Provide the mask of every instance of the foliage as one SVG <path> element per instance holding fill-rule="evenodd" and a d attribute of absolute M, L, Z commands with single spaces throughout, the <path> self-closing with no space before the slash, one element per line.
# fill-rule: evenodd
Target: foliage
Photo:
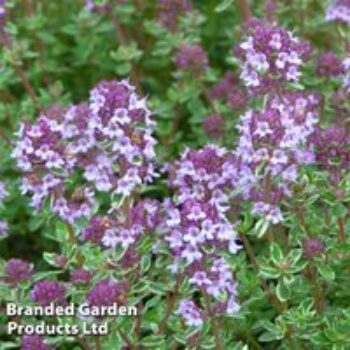
<path fill-rule="evenodd" d="M 69 334 L 39 335 L 0 333 L 1 349 L 265 349 L 350 349 L 349 269 L 350 229 L 350 139 L 349 135 L 350 55 L 350 1 L 258 0 L 192 0 L 119 0 L 85 1 L 1 0 L 0 9 L 1 72 L 0 77 L 0 272 L 1 328 L 5 330 L 10 321 L 29 326 L 43 322 L 47 325 L 109 324 L 108 335 Z M 137 316 L 8 316 L 5 311 L 9 302 L 21 306 L 87 304 L 91 306 L 123 305 L 136 308 Z"/>

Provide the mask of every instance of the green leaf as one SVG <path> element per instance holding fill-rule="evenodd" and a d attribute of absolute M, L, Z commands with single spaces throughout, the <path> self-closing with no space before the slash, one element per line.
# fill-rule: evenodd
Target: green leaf
<path fill-rule="evenodd" d="M 219 4 L 215 9 L 215 12 L 219 12 L 218 13 L 222 12 L 226 10 L 233 4 L 234 0 L 225 0 Z"/>
<path fill-rule="evenodd" d="M 255 225 L 253 230 L 252 231 L 253 234 L 259 238 L 263 237 L 267 230 L 269 226 L 269 222 L 263 219 L 260 219 Z"/>
<path fill-rule="evenodd" d="M 290 293 L 289 289 L 285 284 L 280 281 L 277 285 L 276 288 L 276 295 L 279 300 L 283 302 L 284 301 L 288 300 Z"/>
<path fill-rule="evenodd" d="M 120 75 L 125 75 L 129 73 L 132 67 L 132 65 L 130 63 L 126 62 L 124 63 L 118 64 L 116 67 L 116 72 Z"/>
<path fill-rule="evenodd" d="M 292 266 L 296 265 L 297 263 L 300 259 L 302 255 L 302 250 L 300 249 L 294 249 L 290 251 L 287 256 L 287 260 L 291 263 Z"/>
<path fill-rule="evenodd" d="M 341 217 L 345 217 L 347 213 L 347 208 L 341 203 L 337 203 L 336 205 L 331 208 L 331 215 L 332 215 L 338 218 Z"/>
<path fill-rule="evenodd" d="M 273 267 L 267 266 L 260 266 L 260 269 L 259 274 L 266 279 L 275 279 L 280 277 L 280 271 L 277 269 Z"/>
<path fill-rule="evenodd" d="M 36 281 L 38 281 L 44 279 L 50 279 L 57 276 L 58 275 L 62 273 L 63 272 L 59 270 L 57 271 L 53 271 L 41 272 L 37 273 L 33 276 L 33 280 Z"/>
<path fill-rule="evenodd" d="M 141 262 L 141 272 L 143 273 L 147 272 L 151 265 L 151 261 L 149 257 L 150 256 L 143 256 Z"/>
<path fill-rule="evenodd" d="M 4 342 L 6 343 L 2 343 L 1 348 L 2 350 L 9 349 L 14 349 L 18 348 L 18 344 L 17 344 L 13 342 Z"/>
<path fill-rule="evenodd" d="M 269 342 L 273 341 L 277 339 L 279 339 L 278 335 L 273 333 L 267 332 L 264 333 L 260 336 L 258 340 L 262 342 Z"/>
<path fill-rule="evenodd" d="M 45 260 L 49 265 L 56 266 L 55 259 L 56 254 L 55 253 L 51 253 L 45 252 L 43 254 L 44 261 Z"/>
<path fill-rule="evenodd" d="M 272 243 L 270 247 L 270 258 L 272 262 L 276 265 L 279 265 L 284 259 L 284 258 L 282 250 L 278 244 L 274 243 Z"/>
<path fill-rule="evenodd" d="M 171 287 L 172 286 L 166 285 L 163 283 L 158 282 L 154 282 L 150 284 L 149 288 L 153 293 L 161 295 L 167 293 Z"/>
<path fill-rule="evenodd" d="M 142 51 L 138 49 L 136 43 L 133 43 L 129 45 L 119 46 L 117 50 L 118 51 L 111 51 L 110 54 L 111 58 L 112 58 L 118 62 L 124 62 L 128 61 L 137 60 L 142 56 Z"/>
<path fill-rule="evenodd" d="M 158 335 L 149 335 L 151 336 L 147 336 L 142 339 L 141 344 L 147 348 L 147 349 L 150 348 L 162 349 L 165 344 L 164 336 L 162 335 L 156 336 Z"/>
<path fill-rule="evenodd" d="M 305 261 L 300 261 L 298 262 L 292 266 L 290 268 L 288 272 L 292 273 L 296 273 L 302 270 L 306 267 L 308 263 Z"/>
<path fill-rule="evenodd" d="M 334 280 L 335 276 L 335 274 L 334 272 L 330 266 L 325 264 L 318 264 L 317 267 L 317 269 L 321 277 L 327 281 L 329 281 Z"/>
<path fill-rule="evenodd" d="M 253 219 L 250 213 L 246 213 L 243 213 L 243 218 L 239 226 L 239 232 L 243 232 L 244 233 L 248 231 L 251 227 L 253 223 Z"/>

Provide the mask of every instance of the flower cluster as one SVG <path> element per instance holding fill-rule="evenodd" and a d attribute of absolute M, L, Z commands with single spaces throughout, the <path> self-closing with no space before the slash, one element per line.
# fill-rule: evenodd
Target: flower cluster
<path fill-rule="evenodd" d="M 331 77 L 335 77 L 340 75 L 343 73 L 343 69 L 342 62 L 334 53 L 330 52 L 326 52 L 319 57 L 317 64 L 316 71 L 319 76 L 330 78 Z"/>
<path fill-rule="evenodd" d="M 346 24 L 350 24 L 350 1 L 348 0 L 336 0 L 328 6 L 326 10 L 326 20 L 328 21 L 332 21 Z"/>
<path fill-rule="evenodd" d="M 175 31 L 177 26 L 178 21 L 181 16 L 192 10 L 192 3 L 188 0 L 158 0 L 158 19 L 160 23 L 170 31 Z"/>
<path fill-rule="evenodd" d="M 237 49 L 236 53 L 243 63 L 243 66 L 240 77 L 251 91 L 258 93 L 265 93 L 274 89 L 285 82 L 297 82 L 301 75 L 300 68 L 305 61 L 309 58 L 310 52 L 310 46 L 294 37 L 292 33 L 282 28 L 270 26 L 262 22 L 250 27 L 252 32 L 246 39 Z"/>
<path fill-rule="evenodd" d="M 308 143 L 310 136 L 314 131 L 317 120 L 317 107 L 320 99 L 315 95 L 289 92 L 283 95 L 270 98 L 265 109 L 261 111 L 249 111 L 243 115 L 239 126 L 240 136 L 235 153 L 242 163 L 246 164 L 256 176 L 256 183 L 249 182 L 246 188 L 240 188 L 249 197 L 255 201 L 254 212 L 259 215 L 263 215 L 268 221 L 276 223 L 282 220 L 282 215 L 277 205 L 283 194 L 289 195 L 288 187 L 297 179 L 298 164 L 307 164 L 313 162 L 314 156 L 311 148 Z"/>
<path fill-rule="evenodd" d="M 22 340 L 21 346 L 21 350 L 48 350 L 49 348 L 46 344 L 44 340 L 41 336 L 35 335 L 25 335 Z"/>
<path fill-rule="evenodd" d="M 102 217 L 98 216 L 92 218 L 88 226 L 82 233 L 82 239 L 85 241 L 89 241 L 107 247 L 115 248 L 117 245 L 121 245 L 123 248 L 127 248 L 135 243 L 138 239 L 145 231 L 149 231 L 153 229 L 157 226 L 159 219 L 158 213 L 160 204 L 155 200 L 145 199 L 139 201 L 134 205 L 130 207 L 127 213 L 122 213 L 122 215 L 111 215 Z"/>
<path fill-rule="evenodd" d="M 265 17 L 270 21 L 275 19 L 279 6 L 278 2 L 275 1 L 277 0 L 268 0 L 266 1 L 265 2 L 264 10 L 265 14 Z"/>
<path fill-rule="evenodd" d="M 211 137 L 214 138 L 219 138 L 224 134 L 225 128 L 225 122 L 224 118 L 220 115 L 215 114 L 207 117 L 203 119 L 203 128 L 206 134 Z"/>
<path fill-rule="evenodd" d="M 217 82 L 213 87 L 208 97 L 215 99 L 222 100 L 228 105 L 232 108 L 239 110 L 245 107 L 247 100 L 245 92 L 239 87 L 239 83 L 237 79 L 231 71 L 226 71 L 222 79 Z"/>
<path fill-rule="evenodd" d="M 113 248 L 120 244 L 123 248 L 127 248 L 135 243 L 142 234 L 146 232 L 150 232 L 157 227 L 159 220 L 159 207 L 160 205 L 157 200 L 145 199 L 137 202 L 134 206 L 130 207 L 126 216 L 127 217 L 120 218 L 116 221 L 112 228 L 108 229 L 105 233 L 102 241 L 105 246 Z"/>
<path fill-rule="evenodd" d="M 146 234 L 150 234 L 154 232 L 160 224 L 161 220 L 160 211 L 160 203 L 156 200 L 148 199 L 144 199 L 129 205 L 124 211 L 120 212 L 118 210 L 112 209 L 109 216 L 96 216 L 91 219 L 87 227 L 82 231 L 81 238 L 84 241 L 89 241 L 102 247 L 115 249 L 117 247 L 121 247 L 124 251 L 123 255 L 120 261 L 123 267 L 131 266 L 140 261 L 140 257 L 137 253 L 137 245 L 142 237 Z"/>
<path fill-rule="evenodd" d="M 230 71 L 226 71 L 224 75 L 213 87 L 211 91 L 211 97 L 215 99 L 224 99 L 228 98 L 229 94 L 234 87 L 234 86 L 238 84 L 238 78 Z"/>
<path fill-rule="evenodd" d="M 216 258 L 211 261 L 210 260 L 211 266 L 202 266 L 202 271 L 199 266 L 196 267 L 196 271 L 190 279 L 189 282 L 198 288 L 204 290 L 208 294 L 218 298 L 222 295 L 228 296 L 225 301 L 218 301 L 215 306 L 215 308 L 219 313 L 226 312 L 230 314 L 237 312 L 240 308 L 236 300 L 237 290 L 236 292 L 237 285 L 236 281 L 233 279 L 232 272 L 230 267 L 223 258 Z"/>
<path fill-rule="evenodd" d="M 184 319 L 186 324 L 189 326 L 195 326 L 197 327 L 202 325 L 203 323 L 203 316 L 200 310 L 193 301 L 188 299 L 183 299 L 180 303 L 179 307 L 177 311 L 177 314 L 181 315 Z"/>
<path fill-rule="evenodd" d="M 83 231 L 81 237 L 83 241 L 89 241 L 95 244 L 100 245 L 102 244 L 102 240 L 107 230 L 111 228 L 114 224 L 114 223 L 115 222 L 108 217 L 96 216 L 92 218 L 91 219 L 88 225 Z"/>
<path fill-rule="evenodd" d="M 128 287 L 128 283 L 123 281 L 121 282 L 116 282 L 110 278 L 110 279 L 103 280 L 96 283 L 95 285 L 90 291 L 87 296 L 87 301 L 90 306 L 99 306 L 97 307 L 106 306 L 110 306 L 114 304 L 114 303 L 123 304 L 126 302 L 126 295 Z"/>
<path fill-rule="evenodd" d="M 168 246 L 173 257 L 173 263 L 170 268 L 175 273 L 179 273 L 182 269 L 187 274 L 193 284 L 200 289 L 209 287 L 207 292 L 217 298 L 226 292 L 227 302 L 227 308 L 220 312 L 235 312 L 229 305 L 235 297 L 235 283 L 230 272 L 226 267 L 224 261 L 219 259 L 220 253 L 223 249 L 227 249 L 234 255 L 240 248 L 234 226 L 228 219 L 229 199 L 229 192 L 232 186 L 232 168 L 234 167 L 233 158 L 225 149 L 213 145 L 209 145 L 198 151 L 186 150 L 178 161 L 169 166 L 170 180 L 170 185 L 175 191 L 175 203 L 169 200 L 164 203 L 165 215 L 163 231 L 164 239 Z M 186 308 L 182 308 L 182 314 L 186 312 Z M 190 316 L 193 311 L 189 311 Z"/>
<path fill-rule="evenodd" d="M 200 263 L 199 265 L 190 269 L 195 271 L 189 280 L 190 283 L 199 290 L 206 294 L 214 297 L 216 301 L 212 308 L 213 314 L 232 314 L 239 311 L 240 307 L 236 299 L 237 293 L 236 289 L 237 285 L 232 276 L 231 268 L 226 263 L 223 258 L 213 259 L 211 267 L 205 266 Z M 191 299 L 183 299 L 180 303 L 177 313 L 183 317 L 187 326 L 201 326 L 205 317 L 206 313 L 199 308 Z M 221 296 L 225 296 L 224 300 Z"/>
<path fill-rule="evenodd" d="M 57 254 L 54 254 L 53 258 L 53 262 L 56 267 L 63 269 L 65 269 L 69 261 L 66 256 Z"/>
<path fill-rule="evenodd" d="M 321 239 L 317 238 L 313 238 L 309 237 L 311 238 L 306 238 L 302 243 L 303 254 L 306 259 L 310 259 L 310 260 L 320 255 L 325 252 L 325 244 Z"/>
<path fill-rule="evenodd" d="M 4 274 L 4 281 L 12 286 L 15 286 L 22 282 L 26 281 L 31 278 L 32 274 L 33 274 L 33 270 L 29 263 L 20 259 L 11 259 L 7 262 Z"/>
<path fill-rule="evenodd" d="M 70 277 L 70 281 L 75 285 L 85 285 L 89 283 L 93 276 L 93 273 L 82 268 L 78 269 L 77 269 L 71 272 Z"/>
<path fill-rule="evenodd" d="M 203 257 L 201 250 L 205 245 L 222 247 L 226 245 L 233 254 L 239 249 L 236 243 L 237 237 L 233 226 L 226 217 L 229 199 L 228 193 L 232 185 L 232 169 L 234 165 L 233 158 L 225 149 L 212 145 L 208 145 L 198 151 L 188 149 L 182 154 L 181 158 L 170 167 L 170 185 L 176 190 L 176 204 L 166 201 L 167 213 L 166 224 L 170 231 L 166 238 L 176 249 L 178 256 L 190 263 Z"/>
<path fill-rule="evenodd" d="M 151 181 L 155 174 L 152 160 L 154 156 L 154 147 L 156 142 L 152 135 L 154 123 L 150 118 L 151 114 L 146 105 L 145 99 L 140 99 L 135 92 L 135 88 L 125 81 L 102 81 L 91 91 L 89 101 L 73 107 L 54 115 L 42 115 L 36 124 L 29 124 L 23 125 L 18 133 L 18 139 L 13 155 L 17 161 L 17 165 L 25 174 L 22 187 L 23 193 L 32 192 L 32 206 L 37 209 L 41 208 L 45 199 L 49 197 L 53 198 L 53 211 L 70 224 L 81 217 L 90 217 L 94 203 L 94 190 L 105 192 L 114 191 L 121 196 L 128 196 L 137 186 L 143 182 Z M 72 192 L 68 186 L 70 181 L 83 172 L 83 177 L 87 184 L 82 188 L 77 187 Z"/>
<path fill-rule="evenodd" d="M 175 63 L 178 69 L 190 72 L 194 75 L 197 76 L 204 72 L 207 68 L 209 63 L 207 54 L 200 45 L 191 45 L 185 44 L 179 47 L 179 51 L 175 59 Z"/>
<path fill-rule="evenodd" d="M 42 280 L 44 281 L 37 282 L 34 286 L 32 292 L 32 300 L 36 302 L 42 306 L 46 306 L 52 303 L 54 303 L 58 305 L 62 305 L 66 304 L 65 293 L 66 295 L 66 288 L 63 283 L 53 280 Z"/>
<path fill-rule="evenodd" d="M 316 162 L 320 167 L 322 169 L 329 170 L 332 180 L 339 182 L 343 171 L 347 171 L 350 166 L 350 137 L 347 130 L 342 127 L 329 127 L 327 128 L 317 128 L 312 136 L 312 144 L 314 148 Z"/>

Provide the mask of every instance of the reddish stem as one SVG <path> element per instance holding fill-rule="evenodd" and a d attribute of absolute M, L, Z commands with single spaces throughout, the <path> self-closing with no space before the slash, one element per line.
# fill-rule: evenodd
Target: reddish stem
<path fill-rule="evenodd" d="M 156 333 L 160 334 L 163 332 L 166 326 L 167 321 L 169 318 L 174 308 L 175 303 L 179 290 L 183 278 L 179 273 L 177 276 L 176 283 L 173 294 L 172 294 L 170 298 L 168 295 L 167 302 L 167 307 L 165 315 L 161 321 L 159 325 L 158 332 Z"/>
<path fill-rule="evenodd" d="M 248 0 L 238 0 L 238 5 L 240 13 L 242 18 L 245 23 L 249 21 L 250 20 L 252 16 L 251 14 L 251 10 L 249 5 Z"/>
<path fill-rule="evenodd" d="M 222 345 L 221 339 L 219 335 L 220 329 L 219 325 L 214 318 L 215 316 L 210 303 L 210 299 L 208 294 L 204 288 L 202 289 L 204 297 L 204 298 L 208 316 L 209 316 L 212 321 L 216 346 L 215 347 L 216 350 L 222 350 L 224 349 Z"/>
<path fill-rule="evenodd" d="M 72 245 L 76 245 L 77 244 L 77 240 L 73 229 L 72 225 L 66 222 L 65 224 L 66 224 L 67 229 L 69 237 L 69 240 Z M 78 264 L 81 268 L 83 265 L 85 260 L 83 256 L 81 255 L 79 251 L 78 250 L 76 256 Z"/>
<path fill-rule="evenodd" d="M 31 99 L 33 103 L 36 110 L 40 112 L 40 107 L 39 100 L 34 89 L 29 81 L 26 77 L 25 73 L 20 65 L 14 62 L 11 62 L 15 72 L 17 76 L 20 80 L 26 92 L 27 92 Z M 12 48 L 12 44 L 10 39 L 6 32 L 2 30 L 1 32 L 0 30 L 0 40 L 3 45 L 8 49 L 11 50 Z"/>
<path fill-rule="evenodd" d="M 259 273 L 260 268 L 258 263 L 253 249 L 249 241 L 246 236 L 243 234 L 240 236 L 243 242 L 244 247 L 254 268 L 257 273 Z M 258 276 L 261 285 L 266 295 L 270 302 L 275 308 L 278 311 L 280 311 L 280 307 L 279 305 L 276 297 L 267 284 L 263 278 L 259 277 Z"/>
<path fill-rule="evenodd" d="M 345 243 L 346 241 L 345 223 L 344 218 L 343 219 L 342 217 L 337 219 L 339 229 L 338 234 L 338 238 L 341 243 Z"/>

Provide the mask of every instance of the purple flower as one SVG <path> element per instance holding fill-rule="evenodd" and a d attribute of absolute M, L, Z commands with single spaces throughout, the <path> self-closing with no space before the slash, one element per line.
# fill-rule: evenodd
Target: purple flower
<path fill-rule="evenodd" d="M 120 264 L 121 268 L 125 269 L 129 269 L 129 268 L 138 264 L 140 264 L 141 260 L 141 257 L 136 248 L 137 247 L 129 247 L 125 252 L 120 262 Z"/>
<path fill-rule="evenodd" d="M 342 127 L 330 127 L 326 128 L 317 128 L 312 136 L 312 144 L 314 147 L 316 162 L 320 167 L 322 169 L 328 170 L 331 174 L 333 180 L 339 183 L 343 172 L 348 170 L 350 166 L 350 137 L 346 129 Z"/>
<path fill-rule="evenodd" d="M 83 240 L 92 242 L 108 248 L 115 248 L 118 244 L 125 249 L 132 248 L 143 234 L 149 234 L 155 231 L 160 221 L 159 211 L 160 209 L 160 204 L 157 200 L 145 199 L 137 202 L 129 207 L 129 209 L 123 218 L 118 213 L 118 208 L 112 208 L 109 216 L 101 217 L 98 216 L 91 219 L 87 228 L 83 230 L 82 235 Z"/>
<path fill-rule="evenodd" d="M 207 54 L 200 45 L 191 45 L 183 44 L 179 49 L 179 51 L 175 59 L 175 63 L 178 69 L 191 72 L 193 75 L 197 76 L 204 72 L 207 68 L 209 63 Z"/>
<path fill-rule="evenodd" d="M 238 127 L 240 134 L 237 147 L 234 152 L 240 163 L 240 174 L 237 178 L 236 185 L 238 192 L 243 194 L 244 199 L 251 199 L 255 202 L 254 207 L 254 213 L 262 216 L 271 223 L 277 223 L 282 221 L 282 215 L 278 205 L 283 196 L 290 196 L 290 186 L 297 180 L 298 169 L 301 165 L 314 162 L 313 148 L 310 144 L 311 136 L 316 129 L 317 117 L 317 108 L 320 99 L 314 94 L 304 94 L 298 93 L 286 93 L 278 97 L 270 97 L 264 110 L 258 111 L 249 111 L 241 117 L 241 122 Z M 265 197 L 267 192 L 269 198 Z"/>
<path fill-rule="evenodd" d="M 326 15 L 325 17 L 327 21 L 332 21 L 341 23 L 346 24 L 350 24 L 350 1 L 348 0 L 336 0 L 328 6 L 326 10 Z"/>
<path fill-rule="evenodd" d="M 222 99 L 226 98 L 231 91 L 234 87 L 234 86 L 238 84 L 238 78 L 230 71 L 226 71 L 222 79 L 219 80 L 213 87 L 211 91 L 210 96 L 215 99 Z"/>
<path fill-rule="evenodd" d="M 114 192 L 126 197 L 139 185 L 152 181 L 155 175 L 153 160 L 155 156 L 154 146 L 156 142 L 152 135 L 154 123 L 151 119 L 151 113 L 146 104 L 146 100 L 139 97 L 135 92 L 135 88 L 126 81 L 102 81 L 91 91 L 88 103 L 83 103 L 65 110 L 52 108 L 39 118 L 36 124 L 22 124 L 17 134 L 18 138 L 12 155 L 17 161 L 18 168 L 23 172 L 22 193 L 32 193 L 31 205 L 37 210 L 41 209 L 45 201 L 50 197 L 53 211 L 66 222 L 72 223 L 84 217 L 90 217 L 95 201 L 95 192 Z M 84 184 L 71 193 L 72 178 Z"/>
<path fill-rule="evenodd" d="M 233 88 L 230 92 L 227 97 L 227 104 L 232 108 L 235 110 L 239 110 L 243 109 L 246 105 L 247 101 L 247 98 L 245 93 L 242 89 L 238 88 Z"/>
<path fill-rule="evenodd" d="M 126 295 L 128 287 L 128 283 L 123 281 L 121 282 L 116 282 L 111 279 L 108 279 L 97 282 L 88 294 L 87 299 L 89 305 L 94 306 L 110 306 L 116 303 L 120 304 L 124 304 L 126 301 Z"/>
<path fill-rule="evenodd" d="M 239 87 L 239 83 L 237 79 L 232 72 L 226 71 L 222 79 L 217 82 L 213 87 L 209 95 L 210 98 L 225 101 L 232 109 L 239 110 L 245 107 L 247 98 L 245 92 Z"/>
<path fill-rule="evenodd" d="M 277 0 L 266 0 L 265 3 L 264 7 L 265 13 L 266 18 L 271 21 L 273 19 L 276 17 L 276 14 L 278 10 L 278 2 L 275 1 Z"/>
<path fill-rule="evenodd" d="M 225 122 L 224 118 L 220 115 L 210 115 L 203 120 L 203 128 L 206 133 L 211 137 L 215 138 L 219 138 L 223 135 L 225 127 Z"/>
<path fill-rule="evenodd" d="M 158 21 L 166 28 L 171 31 L 175 31 L 176 29 L 179 18 L 184 15 L 188 12 L 192 10 L 192 3 L 188 0 L 158 0 Z"/>
<path fill-rule="evenodd" d="M 212 284 L 212 282 L 208 277 L 206 272 L 204 271 L 196 271 L 193 276 L 189 281 L 191 284 L 195 284 L 198 288 L 206 287 Z"/>
<path fill-rule="evenodd" d="M 69 261 L 66 256 L 56 254 L 54 257 L 54 263 L 56 266 L 57 267 L 62 268 L 62 269 L 66 268 L 67 265 Z"/>
<path fill-rule="evenodd" d="M 54 303 L 57 305 L 62 305 L 66 304 L 65 293 L 66 295 L 66 288 L 63 283 L 56 281 L 46 280 L 38 282 L 34 285 L 32 292 L 32 300 L 36 302 L 42 306 L 47 306 L 52 303 Z"/>
<path fill-rule="evenodd" d="M 312 259 L 318 256 L 325 252 L 325 243 L 321 240 L 317 238 L 307 238 L 302 242 L 303 253 L 306 259 Z"/>
<path fill-rule="evenodd" d="M 7 263 L 5 268 L 4 277 L 5 282 L 13 286 L 15 286 L 22 282 L 27 280 L 30 279 L 33 273 L 33 270 L 29 263 L 20 259 L 10 259 Z"/>
<path fill-rule="evenodd" d="M 91 189 L 87 188 L 83 189 L 78 187 L 73 193 L 71 197 L 67 200 L 66 198 L 62 197 L 55 200 L 52 207 L 53 212 L 58 214 L 62 219 L 71 224 L 72 224 L 77 220 L 84 217 L 90 217 L 94 203 L 94 194 Z"/>
<path fill-rule="evenodd" d="M 273 224 L 276 224 L 283 221 L 282 213 L 281 212 L 279 208 L 273 205 L 267 203 L 261 202 L 258 202 L 254 203 L 254 205 L 252 213 L 264 217 L 266 221 L 267 221 Z"/>
<path fill-rule="evenodd" d="M 328 52 L 321 55 L 318 60 L 317 65 L 316 71 L 319 76 L 326 77 L 328 78 L 338 76 L 342 74 L 343 73 L 343 69 L 342 62 L 335 54 L 331 52 Z"/>
<path fill-rule="evenodd" d="M 115 223 L 112 219 L 108 217 L 104 217 L 96 216 L 91 219 L 87 228 L 84 229 L 82 233 L 82 240 L 87 241 L 89 241 L 95 244 L 101 245 L 102 243 L 102 239 L 104 236 L 106 231 L 112 227 Z"/>
<path fill-rule="evenodd" d="M 190 272 L 192 276 L 189 281 L 192 284 L 200 290 L 205 290 L 207 294 L 215 298 L 216 302 L 220 302 L 221 307 L 216 313 L 225 314 L 232 314 L 236 312 L 240 309 L 239 305 L 236 299 L 237 293 L 237 284 L 233 277 L 232 272 L 230 267 L 223 258 L 217 258 L 217 257 L 210 260 L 207 259 L 206 263 L 200 263 L 191 267 Z M 201 268 L 205 268 L 205 270 L 201 270 Z M 225 298 L 221 297 L 225 294 Z"/>
<path fill-rule="evenodd" d="M 245 161 L 250 164 L 256 164 L 262 161 L 267 162 L 268 166 L 267 170 L 273 173 L 280 173 L 292 161 L 296 161 L 296 156 L 294 152 L 299 149 L 301 150 L 305 147 L 310 136 L 313 132 L 318 119 L 316 109 L 319 103 L 319 99 L 313 94 L 305 95 L 298 93 L 288 93 L 281 97 L 275 97 L 269 100 L 267 108 L 265 110 L 258 112 L 249 111 L 241 117 L 241 123 L 238 127 L 241 134 L 235 153 Z"/>
<path fill-rule="evenodd" d="M 228 219 L 230 193 L 233 189 L 237 174 L 235 157 L 224 149 L 213 145 L 208 145 L 197 151 L 188 149 L 184 152 L 179 160 L 168 166 L 170 181 L 170 185 L 175 191 L 175 200 L 166 199 L 163 205 L 164 215 L 164 224 L 159 228 L 172 259 L 169 269 L 174 273 L 184 272 L 188 277 L 190 283 L 202 291 L 204 290 L 216 299 L 223 295 L 227 296 L 223 302 L 232 305 L 232 301 L 235 295 L 235 284 L 232 275 L 224 261 L 217 258 L 225 248 L 234 255 L 240 248 L 234 226 Z M 188 325 L 200 325 L 202 321 L 197 309 L 192 309 L 190 300 L 188 306 L 185 302 L 179 310 Z M 233 311 L 224 307 L 223 312 Z"/>
<path fill-rule="evenodd" d="M 21 350 L 47 350 L 49 349 L 44 340 L 41 336 L 35 335 L 26 335 L 22 337 Z"/>
<path fill-rule="evenodd" d="M 87 285 L 90 281 L 93 276 L 93 273 L 82 268 L 78 269 L 77 269 L 71 272 L 70 279 L 73 284 L 77 285 L 81 284 L 82 285 Z"/>
<path fill-rule="evenodd" d="M 227 193 L 232 187 L 233 176 L 235 172 L 234 159 L 226 150 L 212 145 L 208 145 L 200 151 L 186 150 L 178 161 L 169 167 L 170 175 L 170 184 L 175 190 L 177 199 L 175 203 L 169 200 L 164 203 L 164 209 L 165 221 L 163 230 L 165 234 L 164 238 L 176 259 L 184 259 L 187 265 L 203 258 L 202 249 L 215 248 L 222 249 L 225 245 L 233 254 L 237 250 L 235 229 L 232 224 L 227 220 L 226 213 L 229 207 L 228 202 L 229 198 Z"/>
<path fill-rule="evenodd" d="M 310 46 L 294 37 L 292 33 L 282 28 L 271 26 L 261 21 L 249 28 L 251 32 L 243 43 L 235 50 L 237 55 L 241 60 L 243 64 L 242 72 L 240 76 L 244 83 L 252 92 L 264 94 L 278 87 L 285 82 L 294 82 L 298 81 L 301 75 L 300 68 L 305 61 L 309 58 L 310 52 Z"/>
<path fill-rule="evenodd" d="M 127 268 L 139 262 L 141 257 L 137 251 L 138 244 L 143 237 L 154 234 L 161 225 L 162 218 L 160 214 L 160 204 L 157 200 L 149 199 L 143 199 L 129 205 L 127 211 L 121 216 L 119 208 L 113 208 L 109 211 L 109 215 L 101 217 L 99 216 L 93 217 L 86 228 L 82 232 L 81 236 L 83 241 L 89 241 L 102 247 L 108 249 L 114 249 L 119 246 L 124 249 L 123 255 L 119 261 L 120 266 Z"/>
<path fill-rule="evenodd" d="M 193 301 L 188 299 L 183 299 L 180 303 L 179 307 L 176 313 L 180 315 L 184 318 L 186 325 L 191 326 L 200 327 L 203 323 L 203 317 L 200 311 Z"/>
<path fill-rule="evenodd" d="M 129 195 L 135 187 L 143 182 L 150 182 L 156 174 L 155 173 L 152 161 L 155 156 L 154 147 L 156 143 L 155 139 L 151 135 L 155 125 L 151 118 L 151 113 L 147 107 L 145 99 L 140 99 L 135 92 L 135 88 L 130 85 L 125 81 L 120 82 L 114 81 L 103 81 L 92 90 L 90 96 L 90 107 L 92 114 L 89 120 L 89 129 L 94 130 L 96 138 L 102 138 L 104 141 L 112 144 L 112 150 L 109 161 L 102 162 L 105 166 L 101 168 L 102 172 L 101 186 L 109 191 L 109 186 L 106 187 L 106 180 L 116 186 L 116 192 L 125 196 Z M 118 178 L 113 178 L 115 171 L 113 164 L 118 164 L 120 169 Z M 97 164 L 101 164 L 100 158 Z"/>

